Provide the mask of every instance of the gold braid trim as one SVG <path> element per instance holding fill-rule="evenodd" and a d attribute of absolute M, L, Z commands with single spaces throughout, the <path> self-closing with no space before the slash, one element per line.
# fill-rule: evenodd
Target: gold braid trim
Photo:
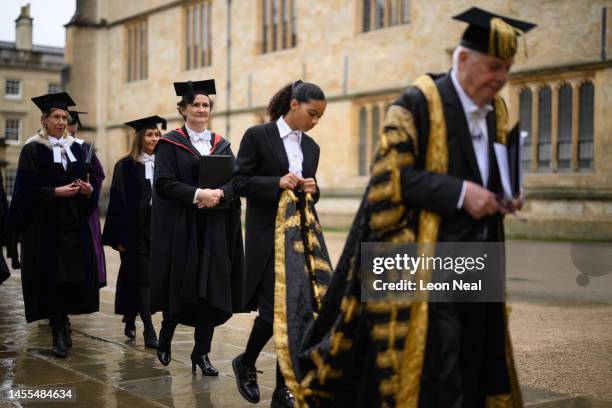
<path fill-rule="evenodd" d="M 343 321 L 347 323 L 352 320 L 353 316 L 359 314 L 361 306 L 356 297 L 350 296 L 352 297 L 343 297 L 342 299 L 340 308 L 344 316 Z"/>
<path fill-rule="evenodd" d="M 414 155 L 411 153 L 398 153 L 394 150 L 395 154 L 391 156 L 385 157 L 379 160 L 374 163 L 371 172 L 371 176 L 374 177 L 379 176 L 388 172 L 392 171 L 392 169 L 398 166 L 404 167 L 409 166 L 414 164 Z"/>
<path fill-rule="evenodd" d="M 317 368 L 318 378 L 321 385 L 324 385 L 327 379 L 338 379 L 342 378 L 343 370 L 333 369 L 329 364 L 325 364 L 319 352 L 315 350 L 310 354 L 310 358 Z"/>
<path fill-rule="evenodd" d="M 401 408 L 417 408 L 419 399 L 421 375 L 424 361 L 428 322 L 428 303 L 424 301 L 418 301 L 411 306 L 410 329 L 405 342 L 403 358 L 400 369 L 400 384 L 395 395 L 397 406 Z M 442 104 L 439 92 L 432 78 L 428 76 L 421 76 L 416 80 L 414 85 L 419 88 L 426 98 L 428 105 L 430 128 L 426 160 L 426 170 L 444 174 L 448 172 L 448 156 L 447 131 Z M 418 235 L 417 242 L 422 243 L 433 243 L 437 241 L 439 229 L 440 217 L 432 212 L 421 210 L 420 214 Z M 430 280 L 430 271 L 420 269 L 417 277 L 428 281 Z"/>
<path fill-rule="evenodd" d="M 509 394 L 499 394 L 501 395 L 490 396 L 486 398 L 486 408 L 514 408 L 511 395 Z"/>
<path fill-rule="evenodd" d="M 496 118 L 496 142 L 502 144 L 507 145 L 507 137 L 509 130 L 509 118 L 506 105 L 503 99 L 498 94 L 494 98 L 494 106 Z"/>
<path fill-rule="evenodd" d="M 331 338 L 330 343 L 330 355 L 334 356 L 341 351 L 346 351 L 352 348 L 352 339 L 345 339 L 342 332 L 334 332 Z"/>
<path fill-rule="evenodd" d="M 391 227 L 395 226 L 403 219 L 405 207 L 403 205 L 399 205 L 399 206 L 373 214 L 372 213 L 369 225 L 374 230 L 385 230 Z"/>
<path fill-rule="evenodd" d="M 396 321 L 392 321 L 389 323 L 385 323 L 377 324 L 373 325 L 371 332 L 372 338 L 376 340 L 388 340 L 390 336 L 404 337 L 408 334 L 410 329 L 410 325 L 408 322 L 402 323 L 397 323 Z"/>
<path fill-rule="evenodd" d="M 387 111 L 385 117 L 385 121 L 383 125 L 383 131 L 379 138 L 378 154 L 383 155 L 394 145 L 406 143 L 410 140 L 413 145 L 414 152 L 418 155 L 418 142 L 416 128 L 414 124 L 414 119 L 411 112 L 402 106 L 396 105 L 391 105 Z"/>
<path fill-rule="evenodd" d="M 303 392 L 303 388 L 298 384 L 293 367 L 288 346 L 287 320 L 286 301 L 285 240 L 285 234 L 286 230 L 293 227 L 300 226 L 300 221 L 299 212 L 294 216 L 287 220 L 286 213 L 289 203 L 297 201 L 297 197 L 289 190 L 285 190 L 282 194 L 279 203 L 278 211 L 276 216 L 275 235 L 275 285 L 274 318 L 273 328 L 274 330 L 274 340 L 278 361 L 287 386 L 291 391 L 295 398 L 296 407 L 305 406 L 305 396 Z"/>

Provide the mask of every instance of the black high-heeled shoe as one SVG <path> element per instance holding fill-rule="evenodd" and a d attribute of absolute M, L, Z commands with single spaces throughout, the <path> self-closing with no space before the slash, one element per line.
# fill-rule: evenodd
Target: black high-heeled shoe
<path fill-rule="evenodd" d="M 154 330 L 148 331 L 146 329 L 143 333 L 144 343 L 146 348 L 150 348 L 157 349 L 159 344 L 157 336 Z"/>
<path fill-rule="evenodd" d="M 126 316 L 125 319 L 125 327 L 124 332 L 125 336 L 131 339 L 135 339 L 136 333 L 135 317 L 134 319 Z"/>
<path fill-rule="evenodd" d="M 204 376 L 218 376 L 219 372 L 212 364 L 207 354 L 200 355 L 196 355 L 192 353 L 191 355 L 192 367 L 192 372 L 196 372 L 196 365 L 201 369 Z"/>
<path fill-rule="evenodd" d="M 156 353 L 159 361 L 165 366 L 169 366 L 171 359 L 171 340 L 167 340 L 164 336 L 163 325 L 162 326 L 162 330 L 160 330 L 159 339 Z"/>
<path fill-rule="evenodd" d="M 52 351 L 55 356 L 59 358 L 66 358 L 68 353 L 66 344 L 65 329 L 64 322 L 59 323 L 52 323 L 52 336 L 53 340 L 52 347 Z"/>

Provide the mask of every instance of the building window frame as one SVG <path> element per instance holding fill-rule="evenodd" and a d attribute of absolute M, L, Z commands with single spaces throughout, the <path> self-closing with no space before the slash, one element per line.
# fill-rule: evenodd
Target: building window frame
<path fill-rule="evenodd" d="M 146 18 L 129 21 L 125 26 L 126 64 L 126 82 L 130 83 L 148 79 L 148 24 Z"/>
<path fill-rule="evenodd" d="M 593 73 L 564 74 L 559 78 L 528 79 L 519 81 L 511 85 L 514 90 L 517 116 L 519 120 L 526 114 L 521 99 L 521 94 L 526 90 L 531 91 L 531 133 L 529 143 L 523 145 L 521 161 L 521 167 L 526 173 L 543 174 L 554 172 L 565 173 L 594 172 L 595 168 L 597 139 L 595 131 L 596 127 L 595 107 L 597 95 L 597 91 Z M 551 94 L 550 115 L 550 140 L 542 141 L 540 133 L 543 129 L 540 123 L 542 119 L 541 104 L 541 91 L 546 88 L 550 88 Z M 542 145 L 550 142 L 550 163 L 543 163 L 538 159 L 542 150 Z M 580 93 L 584 86 L 590 87 L 590 96 L 589 109 L 587 113 L 581 113 L 585 108 L 584 95 Z M 567 155 L 569 143 L 571 154 Z M 522 133 L 526 129 L 520 124 Z"/>
<path fill-rule="evenodd" d="M 184 7 L 185 29 L 185 41 L 184 54 L 185 70 L 191 70 L 212 66 L 212 4 L 211 0 L 202 0 L 188 4 Z"/>
<path fill-rule="evenodd" d="M 260 39 L 258 49 L 261 54 L 266 54 L 293 48 L 297 47 L 297 31 L 296 0 L 258 0 L 258 26 L 261 33 L 256 37 Z"/>
<path fill-rule="evenodd" d="M 357 0 L 359 12 L 360 32 L 365 33 L 396 26 L 409 24 L 411 21 L 411 11 L 412 5 L 410 0 Z"/>
<path fill-rule="evenodd" d="M 21 137 L 22 133 L 23 121 L 18 117 L 14 117 L 10 116 L 5 118 L 4 125 L 4 138 L 6 143 L 14 145 L 20 144 Z M 8 126 L 12 124 L 14 126 Z"/>
<path fill-rule="evenodd" d="M 396 95 L 387 95 L 381 98 L 367 99 L 355 102 L 357 121 L 357 138 L 356 142 L 357 158 L 357 176 L 368 176 L 372 162 L 376 153 L 380 134 L 384 121 L 385 115 L 392 102 L 396 99 Z"/>
<path fill-rule="evenodd" d="M 4 91 L 5 93 L 5 98 L 10 99 L 21 99 L 23 91 L 23 85 L 21 80 L 12 78 L 7 78 L 5 81 Z M 16 88 L 16 92 L 14 92 Z"/>
<path fill-rule="evenodd" d="M 64 89 L 62 85 L 57 83 L 48 83 L 47 92 L 48 94 L 63 92 L 64 90 Z"/>

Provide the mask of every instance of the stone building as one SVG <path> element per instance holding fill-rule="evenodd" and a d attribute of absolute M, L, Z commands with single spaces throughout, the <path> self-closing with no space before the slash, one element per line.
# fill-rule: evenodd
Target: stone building
<path fill-rule="evenodd" d="M 52 92 L 60 92 L 62 88 L 61 72 L 64 66 L 63 48 L 33 45 L 32 40 L 33 20 L 30 16 L 29 4 L 21 8 L 21 12 L 16 21 L 16 42 L 0 41 L 0 84 L 3 93 L 0 97 L 0 160 L 6 166 L 5 179 L 6 188 L 9 195 L 12 189 L 19 154 L 22 144 L 40 128 L 40 110 L 31 102 L 30 98 Z"/>
<path fill-rule="evenodd" d="M 229 139 L 237 150 L 242 134 L 248 126 L 265 121 L 265 107 L 270 97 L 280 86 L 299 78 L 318 83 L 328 95 L 328 106 L 324 118 L 311 134 L 322 147 L 318 176 L 323 195 L 318 208 L 324 225 L 349 225 L 368 177 L 369 164 L 386 107 L 421 73 L 447 71 L 451 64 L 451 53 L 465 26 L 449 17 L 475 4 L 464 0 L 215 0 L 184 1 L 166 0 L 78 0 L 76 14 L 67 26 L 66 61 L 69 66 L 68 89 L 81 107 L 91 113 L 84 119 L 86 137 L 95 139 L 107 171 L 128 149 L 129 138 L 122 122 L 157 113 L 170 121 L 169 126 L 179 125 L 172 82 L 216 78 L 217 90 L 211 128 Z M 537 23 L 538 27 L 526 36 L 528 59 L 520 50 L 509 84 L 504 91 L 513 120 L 523 119 L 525 186 L 529 201 L 523 215 L 530 221 L 523 224 L 508 218 L 508 229 L 511 234 L 538 237 L 608 239 L 612 237 L 612 83 L 612 61 L 606 56 L 606 45 L 612 42 L 612 30 L 606 30 L 610 0 L 571 1 L 481 0 L 477 6 Z"/>

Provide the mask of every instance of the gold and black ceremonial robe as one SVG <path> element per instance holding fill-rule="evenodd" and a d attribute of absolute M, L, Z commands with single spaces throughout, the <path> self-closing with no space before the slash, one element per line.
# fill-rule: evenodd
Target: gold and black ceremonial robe
<path fill-rule="evenodd" d="M 289 366 L 281 348 L 279 358 L 284 375 L 298 405 L 367 407 L 378 406 L 421 407 L 519 407 L 523 405 L 515 371 L 508 329 L 506 305 L 502 303 L 441 304 L 424 301 L 361 303 L 360 246 L 361 242 L 402 242 L 406 243 L 459 242 L 501 242 L 504 238 L 502 216 L 498 214 L 476 220 L 457 206 L 463 179 L 482 184 L 464 112 L 449 75 L 421 76 L 388 110 L 371 172 L 371 177 L 343 251 L 317 315 L 304 329 L 299 347 L 284 332 L 274 329 L 277 347 L 287 340 L 294 365 Z M 503 99 L 495 97 L 493 111 L 487 117 L 490 163 L 488 189 L 498 194 L 502 189 L 493 147 L 494 142 L 507 144 L 508 118 Z M 419 269 L 417 279 L 430 280 L 430 271 Z M 289 317 L 276 308 L 275 322 Z M 291 324 L 288 320 L 279 322 L 281 327 Z M 285 270 L 287 276 L 296 274 Z M 277 290 L 276 297 L 284 294 Z"/>

